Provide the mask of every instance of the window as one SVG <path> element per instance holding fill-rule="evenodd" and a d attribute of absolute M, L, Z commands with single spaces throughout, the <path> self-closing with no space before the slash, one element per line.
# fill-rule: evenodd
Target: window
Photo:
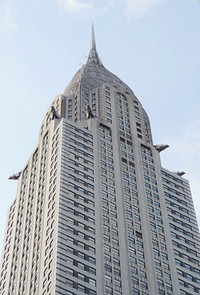
<path fill-rule="evenodd" d="M 85 292 L 85 287 L 82 285 L 78 284 L 77 287 L 78 290 L 82 292 Z"/>
<path fill-rule="evenodd" d="M 73 281 L 68 279 L 67 278 L 66 285 L 73 288 Z M 68 294 L 67 292 L 66 294 Z"/>
<path fill-rule="evenodd" d="M 89 272 L 94 275 L 96 274 L 96 270 L 93 268 L 89 266 L 88 268 L 88 272 Z"/>
<path fill-rule="evenodd" d="M 79 261 L 77 266 L 79 266 L 77 267 L 84 270 L 84 266 L 86 266 L 82 263 L 80 262 Z"/>
<path fill-rule="evenodd" d="M 96 286 L 96 280 L 95 280 L 91 278 L 89 278 L 89 284 L 93 286 Z"/>
<path fill-rule="evenodd" d="M 69 275 L 73 276 L 73 270 L 69 268 L 66 269 L 66 270 Z"/>
<path fill-rule="evenodd" d="M 89 262 L 93 264 L 96 264 L 96 259 L 90 256 L 89 255 L 88 260 Z"/>
<path fill-rule="evenodd" d="M 85 277 L 83 274 L 79 273 L 77 275 L 79 280 L 80 280 L 84 281 Z"/>

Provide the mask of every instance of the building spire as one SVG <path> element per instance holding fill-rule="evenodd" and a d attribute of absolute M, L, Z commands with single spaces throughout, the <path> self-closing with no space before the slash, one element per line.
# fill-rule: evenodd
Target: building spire
<path fill-rule="evenodd" d="M 102 65 L 102 62 L 101 62 L 96 49 L 96 45 L 95 34 L 93 22 L 92 23 L 92 31 L 91 42 L 91 46 L 90 51 L 88 57 L 87 64 L 95 63 L 96 64 Z"/>
<path fill-rule="evenodd" d="M 96 49 L 96 43 L 95 36 L 94 25 L 92 21 L 92 32 L 91 45 L 91 49 L 97 50 Z"/>

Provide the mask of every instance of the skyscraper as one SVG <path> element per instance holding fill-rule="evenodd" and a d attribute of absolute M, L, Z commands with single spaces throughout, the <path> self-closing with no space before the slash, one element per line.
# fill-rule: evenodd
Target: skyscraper
<path fill-rule="evenodd" d="M 23 169 L 20 173 L 11 177 L 18 180 L 17 196 L 9 210 L 0 275 L 0 295 L 77 295 L 81 294 L 100 295 L 159 295 L 163 294 L 190 295 L 200 293 L 200 238 L 188 181 L 182 177 L 182 172 L 171 172 L 161 167 L 160 154 L 167 146 L 153 144 L 149 119 L 140 102 L 128 86 L 103 66 L 96 49 L 94 30 L 92 30 L 92 43 L 87 62 L 75 75 L 62 95 L 57 96 L 46 113 L 39 134 L 38 145 Z"/>

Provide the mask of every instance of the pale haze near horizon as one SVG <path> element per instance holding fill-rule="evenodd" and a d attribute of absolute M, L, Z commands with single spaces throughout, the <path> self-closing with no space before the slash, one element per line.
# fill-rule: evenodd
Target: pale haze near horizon
<path fill-rule="evenodd" d="M 138 98 L 149 115 L 154 143 L 158 144 L 163 143 L 171 146 L 161 154 L 162 166 L 172 171 L 186 171 L 185 176 L 190 182 L 198 222 L 200 225 L 200 207 L 199 203 L 200 181 L 199 173 L 200 159 L 200 51 L 200 2 L 195 0 L 142 0 L 80 1 L 76 0 L 30 1 L 20 0 L 16 1 L 4 1 L 0 6 L 0 86 L 1 92 L 0 105 L 1 115 L 0 176 L 0 251 L 2 251 L 2 244 L 5 228 L 7 211 L 15 197 L 18 182 L 8 180 L 9 176 L 22 170 L 37 145 L 39 130 L 43 118 L 49 106 L 57 94 L 62 93 L 77 70 L 85 63 L 89 50 L 91 34 L 91 23 L 94 22 L 96 34 L 97 49 L 104 66 L 128 84 Z"/>

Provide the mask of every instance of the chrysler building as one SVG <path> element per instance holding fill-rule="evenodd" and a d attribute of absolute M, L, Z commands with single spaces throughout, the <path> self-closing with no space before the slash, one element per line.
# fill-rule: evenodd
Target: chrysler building
<path fill-rule="evenodd" d="M 161 166 L 160 154 L 168 145 L 153 143 L 149 118 L 140 102 L 128 85 L 104 67 L 97 53 L 94 31 L 93 27 L 91 46 L 86 64 L 79 69 L 63 93 L 55 98 L 44 117 L 39 133 L 38 144 L 22 170 L 10 178 L 18 180 L 16 197 L 9 208 L 0 273 L 0 295 L 79 295 L 83 294 L 98 295 L 188 295 L 200 294 L 200 237 L 189 185 L 182 172 L 171 172 Z"/>

